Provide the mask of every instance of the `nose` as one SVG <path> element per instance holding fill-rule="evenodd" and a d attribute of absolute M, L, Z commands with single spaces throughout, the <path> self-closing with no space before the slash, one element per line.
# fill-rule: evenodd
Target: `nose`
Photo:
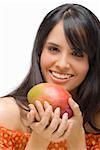
<path fill-rule="evenodd" d="M 65 55 L 62 56 L 58 59 L 56 63 L 56 67 L 63 71 L 64 70 L 69 69 L 71 65 L 70 62 L 69 58 Z"/>

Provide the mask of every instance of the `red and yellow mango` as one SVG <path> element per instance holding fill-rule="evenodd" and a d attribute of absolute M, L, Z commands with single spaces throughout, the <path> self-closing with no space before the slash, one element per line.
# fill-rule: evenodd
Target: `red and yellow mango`
<path fill-rule="evenodd" d="M 55 84 L 49 83 L 41 83 L 36 85 L 30 89 L 27 96 L 28 100 L 29 103 L 34 104 L 35 99 L 36 100 L 39 100 L 43 105 L 44 101 L 46 101 L 50 104 L 52 105 L 53 109 L 53 111 L 56 107 L 60 107 L 61 111 L 61 115 L 62 117 L 63 113 L 67 112 L 68 114 L 68 118 L 70 118 L 73 114 L 72 110 L 69 105 L 68 102 L 68 100 L 71 96 L 72 95 L 61 86 Z"/>

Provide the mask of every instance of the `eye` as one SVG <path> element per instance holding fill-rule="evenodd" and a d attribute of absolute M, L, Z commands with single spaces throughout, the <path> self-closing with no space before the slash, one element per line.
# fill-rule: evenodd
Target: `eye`
<path fill-rule="evenodd" d="M 73 51 L 72 54 L 73 56 L 80 57 L 84 57 L 84 56 L 83 52 L 81 52 Z"/>
<path fill-rule="evenodd" d="M 52 46 L 48 46 L 48 50 L 54 52 L 59 52 L 59 49 L 56 47 Z"/>

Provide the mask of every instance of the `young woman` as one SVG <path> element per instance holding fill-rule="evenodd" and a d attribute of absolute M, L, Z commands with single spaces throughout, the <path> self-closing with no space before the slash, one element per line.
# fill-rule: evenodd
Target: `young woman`
<path fill-rule="evenodd" d="M 32 61 L 31 65 L 30 70 L 27 76 L 20 86 L 14 91 L 8 95 L 0 99 L 0 126 L 1 124 L 0 133 L 0 144 L 1 148 L 25 150 L 51 150 L 53 149 L 58 150 L 62 149 L 67 150 L 73 150 L 100 149 L 100 91 L 99 93 L 100 85 L 100 43 L 100 23 L 98 19 L 91 11 L 84 7 L 80 5 L 76 4 L 66 4 L 56 8 L 47 14 L 40 26 L 36 37 L 33 49 L 32 57 Z M 41 82 L 45 82 L 54 83 L 62 86 L 72 94 L 73 99 L 69 99 L 69 104 L 73 111 L 73 116 L 69 120 L 66 112 L 60 119 L 60 108 L 56 108 L 54 112 L 52 110 L 52 106 L 45 101 L 44 107 L 37 99 L 34 106 L 28 104 L 27 99 L 27 94 L 31 87 Z"/>

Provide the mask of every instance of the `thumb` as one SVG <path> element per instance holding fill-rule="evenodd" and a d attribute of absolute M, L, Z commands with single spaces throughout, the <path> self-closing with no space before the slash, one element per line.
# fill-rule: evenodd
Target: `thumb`
<path fill-rule="evenodd" d="M 68 102 L 73 112 L 74 117 L 75 116 L 79 116 L 82 115 L 78 104 L 71 98 L 70 99 L 69 97 Z"/>

